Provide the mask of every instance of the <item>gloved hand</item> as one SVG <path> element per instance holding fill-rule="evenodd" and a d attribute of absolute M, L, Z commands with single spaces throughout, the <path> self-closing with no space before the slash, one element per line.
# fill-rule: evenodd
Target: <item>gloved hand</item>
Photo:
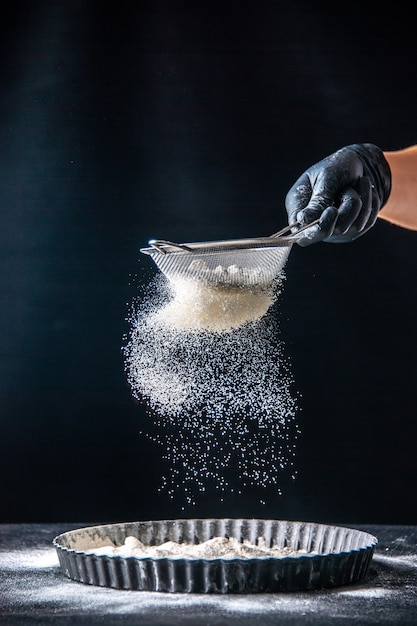
<path fill-rule="evenodd" d="M 340 243 L 352 241 L 367 232 L 375 223 L 379 211 L 387 201 L 391 188 L 391 174 L 390 169 L 381 149 L 372 144 L 364 143 L 344 147 L 312 166 L 302 174 L 287 194 L 286 201 L 289 224 L 297 222 L 303 225 L 320 218 L 318 225 L 304 231 L 297 243 L 303 247 L 320 241 Z"/>

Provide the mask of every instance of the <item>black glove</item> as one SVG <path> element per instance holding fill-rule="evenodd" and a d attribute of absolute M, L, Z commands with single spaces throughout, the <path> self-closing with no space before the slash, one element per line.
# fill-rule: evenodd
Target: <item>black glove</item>
<path fill-rule="evenodd" d="M 321 241 L 340 243 L 352 241 L 365 233 L 375 224 L 379 210 L 383 207 L 389 196 L 391 188 L 391 174 L 390 169 L 381 149 L 372 144 L 364 143 L 344 147 L 309 168 L 296 182 L 287 194 L 286 201 L 289 224 L 296 223 L 303 225 L 320 218 L 319 224 L 303 232 L 298 241 L 299 245 L 304 246 Z"/>

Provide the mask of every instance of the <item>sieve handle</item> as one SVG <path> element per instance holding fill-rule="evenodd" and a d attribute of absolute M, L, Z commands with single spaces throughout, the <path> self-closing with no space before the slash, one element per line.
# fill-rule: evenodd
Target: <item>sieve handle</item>
<path fill-rule="evenodd" d="M 277 238 L 282 236 L 289 231 L 298 226 L 300 226 L 297 231 L 287 237 L 296 240 L 298 234 L 307 229 L 313 226 L 318 224 L 320 221 L 320 217 L 312 222 L 305 224 L 301 227 L 297 221 L 288 225 L 276 233 L 270 236 L 272 238 Z"/>
<path fill-rule="evenodd" d="M 319 223 L 319 218 L 311 223 L 300 226 L 296 232 L 287 236 L 283 235 L 300 224 L 294 223 L 287 226 L 280 231 L 270 236 L 247 239 L 228 240 L 224 241 L 184 243 L 177 243 L 166 240 L 156 239 L 149 240 L 149 248 L 141 248 L 140 251 L 145 254 L 154 255 L 156 252 L 160 254 L 169 254 L 175 252 L 185 252 L 189 253 L 199 251 L 212 251 L 233 250 L 257 247 L 276 247 L 292 245 L 298 238 L 299 233 Z"/>

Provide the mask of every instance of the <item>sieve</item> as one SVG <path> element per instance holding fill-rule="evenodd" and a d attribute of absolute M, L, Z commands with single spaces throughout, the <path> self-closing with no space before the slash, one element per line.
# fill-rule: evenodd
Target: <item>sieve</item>
<path fill-rule="evenodd" d="M 319 220 L 301 226 L 297 223 L 290 224 L 275 234 L 265 237 L 242 239 L 187 243 L 175 243 L 170 241 L 157 239 L 149 240 L 149 247 L 140 249 L 141 252 L 150 256 L 157 266 L 169 280 L 191 279 L 200 281 L 208 286 L 230 288 L 264 288 L 270 285 L 283 269 L 288 258 L 293 243 L 297 241 L 299 233 L 317 224 Z"/>

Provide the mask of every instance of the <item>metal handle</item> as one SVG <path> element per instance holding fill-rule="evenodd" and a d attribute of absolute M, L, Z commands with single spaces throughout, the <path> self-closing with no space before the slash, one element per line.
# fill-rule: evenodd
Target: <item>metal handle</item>
<path fill-rule="evenodd" d="M 149 240 L 150 249 L 142 248 L 141 252 L 150 255 L 154 249 L 161 254 L 169 254 L 175 252 L 195 252 L 199 250 L 209 249 L 218 251 L 247 248 L 258 246 L 256 247 L 281 246 L 290 245 L 297 240 L 299 233 L 319 223 L 319 218 L 312 222 L 299 227 L 297 231 L 291 235 L 282 236 L 287 232 L 300 225 L 297 223 L 290 224 L 273 235 L 264 237 L 255 238 L 209 242 L 177 243 L 166 240 L 155 239 Z"/>
<path fill-rule="evenodd" d="M 300 225 L 298 224 L 300 223 L 296 222 L 289 225 L 288 225 L 276 233 L 270 236 L 272 238 L 276 238 L 281 236 L 290 231 L 294 228 L 295 228 Z M 303 225 L 298 228 L 297 232 L 293 233 L 292 234 L 295 240 L 299 233 L 319 223 L 320 221 L 320 217 L 312 222 Z M 288 236 L 291 237 L 291 235 Z"/>

